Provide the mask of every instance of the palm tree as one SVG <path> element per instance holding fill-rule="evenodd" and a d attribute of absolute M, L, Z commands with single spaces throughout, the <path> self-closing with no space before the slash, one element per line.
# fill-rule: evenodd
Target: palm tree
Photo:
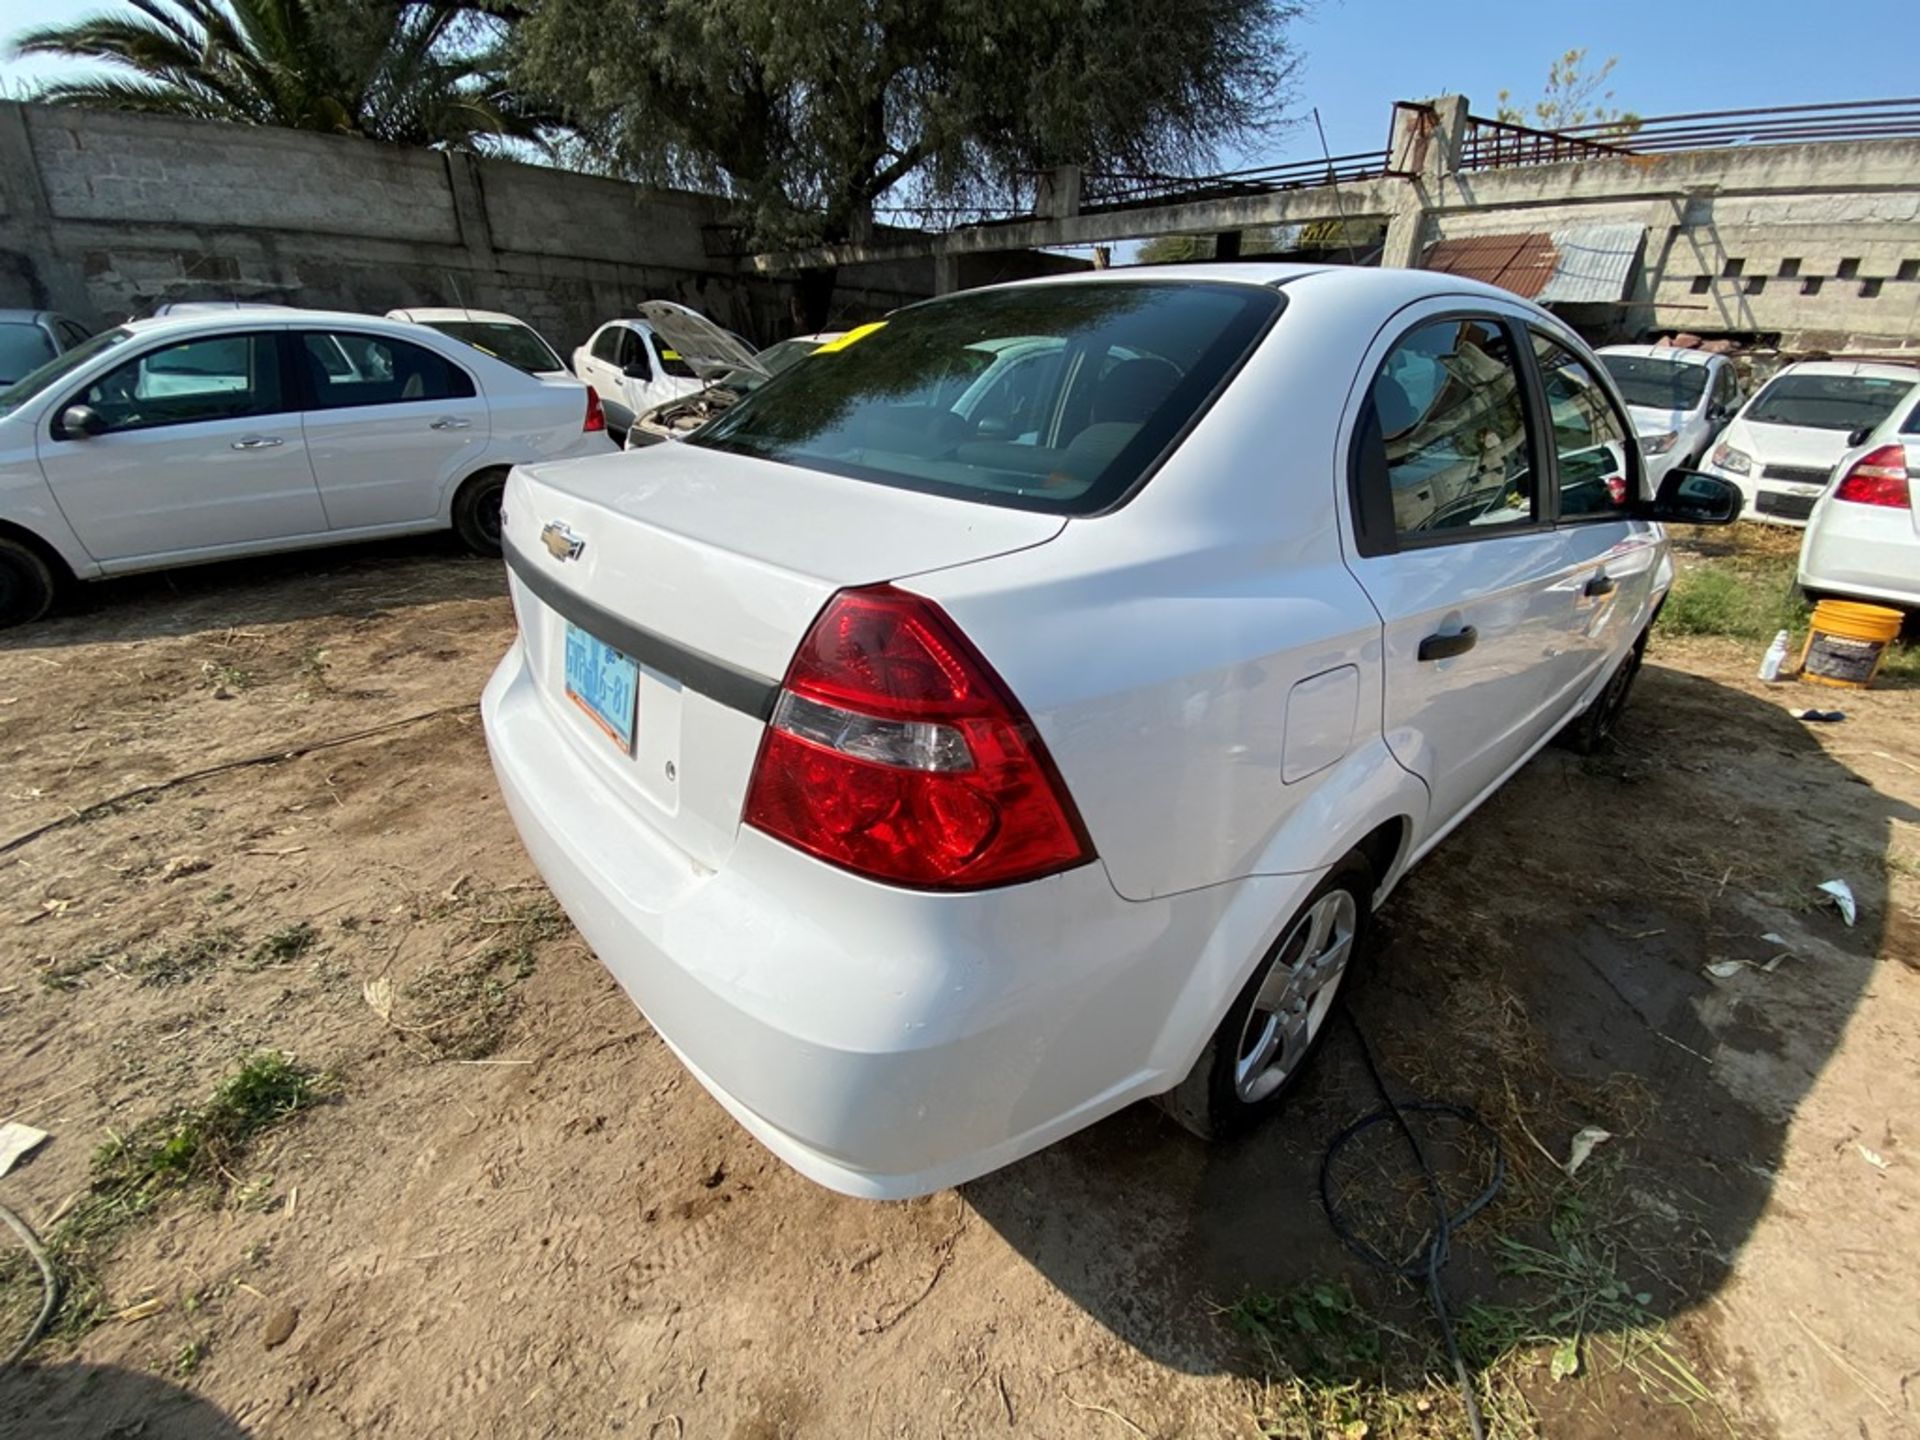
<path fill-rule="evenodd" d="M 104 62 L 116 73 L 45 84 L 33 98 L 46 103 L 131 110 L 364 136 L 400 144 L 478 149 L 500 141 L 525 141 L 543 148 L 558 116 L 509 86 L 499 26 L 468 0 L 122 0 L 127 8 L 33 29 L 16 38 L 14 51 Z"/>

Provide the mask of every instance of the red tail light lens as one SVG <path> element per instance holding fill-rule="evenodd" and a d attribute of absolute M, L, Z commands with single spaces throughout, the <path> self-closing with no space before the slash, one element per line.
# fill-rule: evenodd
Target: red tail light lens
<path fill-rule="evenodd" d="M 889 586 L 841 592 L 831 600 L 796 653 L 758 758 L 746 805 L 746 822 L 824 860 L 872 878 L 919 888 L 961 891 L 1034 879 L 1092 859 L 1093 852 L 1080 819 L 1032 723 L 996 674 L 936 604 Z"/>
<path fill-rule="evenodd" d="M 586 391 L 586 409 L 582 433 L 602 432 L 606 431 L 606 420 L 601 400 L 593 386 L 587 386 Z"/>
<path fill-rule="evenodd" d="M 1835 499 L 1859 504 L 1907 508 L 1910 502 L 1906 452 L 1903 445 L 1885 445 L 1864 456 L 1850 468 L 1834 492 Z"/>

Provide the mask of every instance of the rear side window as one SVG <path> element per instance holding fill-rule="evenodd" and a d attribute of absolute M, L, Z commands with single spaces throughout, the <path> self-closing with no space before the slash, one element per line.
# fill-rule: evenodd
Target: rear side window
<path fill-rule="evenodd" d="M 1535 464 L 1517 355 L 1507 329 L 1491 319 L 1449 319 L 1424 324 L 1403 337 L 1386 357 L 1373 380 L 1356 439 L 1356 463 L 1362 490 L 1386 488 L 1392 532 L 1404 543 L 1475 538 L 1539 520 Z"/>
<path fill-rule="evenodd" d="M 112 433 L 269 414 L 284 411 L 277 337 L 270 334 L 209 336 L 176 342 L 135 357 L 107 372 L 71 401 L 92 408 Z"/>
<path fill-rule="evenodd" d="M 350 332 L 309 332 L 300 337 L 311 383 L 314 410 L 422 402 L 469 397 L 475 393 L 472 381 L 462 369 L 422 346 L 388 337 Z"/>
<path fill-rule="evenodd" d="M 1912 393 L 1913 384 L 1883 377 L 1801 373 L 1778 375 L 1759 395 L 1743 416 L 1746 421 L 1840 431 L 1876 428 Z"/>
<path fill-rule="evenodd" d="M 832 343 L 754 392 L 686 442 L 866 480 L 995 504 L 1067 514 L 1090 514 L 1118 502 L 1143 480 L 1233 372 L 1283 306 L 1279 292 L 1262 286 L 1207 282 L 1108 281 L 1043 284 L 970 292 L 910 307 L 848 341 Z"/>
<path fill-rule="evenodd" d="M 626 333 L 623 328 L 610 326 L 600 331 L 593 339 L 590 351 L 592 358 L 614 364 L 618 363 L 620 337 Z"/>
<path fill-rule="evenodd" d="M 1532 341 L 1550 416 L 1557 459 L 1560 518 L 1619 517 L 1631 500 L 1632 466 L 1630 451 L 1639 443 L 1588 366 L 1564 347 L 1536 332 Z"/>

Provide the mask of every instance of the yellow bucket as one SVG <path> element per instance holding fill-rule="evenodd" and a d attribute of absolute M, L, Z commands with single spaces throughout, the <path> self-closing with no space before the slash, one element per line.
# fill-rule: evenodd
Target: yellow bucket
<path fill-rule="evenodd" d="M 1801 678 L 1810 682 L 1838 687 L 1863 688 L 1871 683 L 1882 662 L 1887 646 L 1897 638 L 1905 618 L 1900 610 L 1848 601 L 1823 600 L 1816 606 L 1801 660 Z"/>

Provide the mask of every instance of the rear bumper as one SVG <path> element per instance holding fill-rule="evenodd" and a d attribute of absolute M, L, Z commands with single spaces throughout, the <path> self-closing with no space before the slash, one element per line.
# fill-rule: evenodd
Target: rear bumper
<path fill-rule="evenodd" d="M 1800 554 L 1798 576 L 1801 587 L 1909 608 L 1920 609 L 1920 536 L 1909 513 L 1885 513 L 1876 508 L 1828 499 L 1815 525 L 1809 529 Z"/>
<path fill-rule="evenodd" d="M 887 1200 L 930 1192 L 994 1169 L 1181 1079 L 1217 1013 L 1210 995 L 1234 977 L 1194 984 L 1239 886 L 1140 904 L 1120 899 L 1098 863 L 997 892 L 934 896 L 873 884 L 816 861 L 751 829 L 743 829 L 722 871 L 700 866 L 602 788 L 551 718 L 516 641 L 483 695 L 483 720 L 502 794 L 532 859 L 588 943 L 696 1078 L 765 1146 L 811 1179 L 849 1195 Z M 1256 882 L 1275 909 L 1315 883 L 1306 876 Z M 1263 934 L 1224 957 L 1227 972 L 1251 966 Z"/>

